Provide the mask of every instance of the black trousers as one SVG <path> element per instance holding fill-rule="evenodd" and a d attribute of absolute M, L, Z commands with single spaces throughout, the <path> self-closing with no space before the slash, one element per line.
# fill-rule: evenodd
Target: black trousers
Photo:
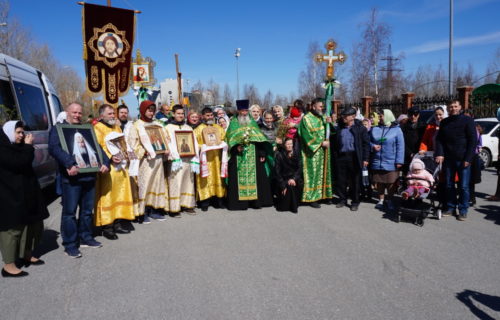
<path fill-rule="evenodd" d="M 336 192 L 341 202 L 347 202 L 348 195 L 351 199 L 353 204 L 360 204 L 360 190 L 361 170 L 359 167 L 355 152 L 348 152 L 346 153 L 339 153 L 336 159 L 335 165 L 336 179 Z"/>

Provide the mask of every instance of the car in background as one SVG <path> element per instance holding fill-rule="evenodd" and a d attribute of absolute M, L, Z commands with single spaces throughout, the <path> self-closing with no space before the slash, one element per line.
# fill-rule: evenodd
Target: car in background
<path fill-rule="evenodd" d="M 482 129 L 482 142 L 483 146 L 479 156 L 483 161 L 486 167 L 491 166 L 493 162 L 498 160 L 499 150 L 498 148 L 499 144 L 500 122 L 495 118 L 483 118 L 479 119 L 475 119 L 475 123 L 480 125 Z"/>
<path fill-rule="evenodd" d="M 53 86 L 45 75 L 39 70 L 27 64 L 7 55 L 0 53 L 0 126 L 9 120 L 22 120 L 25 126 L 25 130 L 33 134 L 34 141 L 33 145 L 35 149 L 35 157 L 33 163 L 33 167 L 42 188 L 44 188 L 52 184 L 55 180 L 57 169 L 56 161 L 49 154 L 48 150 L 49 130 L 55 125 L 57 115 L 62 109 L 60 101 Z"/>

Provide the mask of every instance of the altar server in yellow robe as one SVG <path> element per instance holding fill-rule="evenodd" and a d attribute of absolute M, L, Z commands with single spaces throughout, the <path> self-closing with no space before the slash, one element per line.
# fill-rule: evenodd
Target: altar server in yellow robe
<path fill-rule="evenodd" d="M 202 123 L 193 131 L 200 147 L 200 173 L 196 175 L 196 187 L 198 200 L 202 211 L 207 211 L 211 199 L 214 199 L 214 204 L 220 208 L 226 208 L 223 201 L 226 194 L 226 187 L 223 179 L 227 176 L 227 145 L 224 140 L 225 138 L 225 130 L 214 121 L 214 115 L 211 108 L 207 107 L 202 110 Z"/>
<path fill-rule="evenodd" d="M 105 104 L 99 108 L 99 112 L 101 120 L 94 126 L 94 130 L 97 141 L 107 155 L 112 161 L 109 173 L 98 173 L 96 184 L 96 201 L 94 218 L 96 226 L 102 227 L 103 231 L 103 236 L 111 240 L 119 239 L 115 233 L 127 233 L 131 232 L 117 222 L 118 219 L 133 220 L 135 219 L 133 207 L 133 201 L 129 177 L 126 167 L 126 159 L 119 155 L 112 155 L 106 143 L 106 137 L 112 133 L 118 136 L 122 135 L 122 132 L 115 117 L 115 110 L 111 105 Z"/>

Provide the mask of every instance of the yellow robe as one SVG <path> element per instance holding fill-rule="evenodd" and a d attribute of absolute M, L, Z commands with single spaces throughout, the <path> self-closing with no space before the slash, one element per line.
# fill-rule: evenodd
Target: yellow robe
<path fill-rule="evenodd" d="M 112 223 L 117 219 L 124 219 L 131 220 L 135 219 L 134 213 L 132 193 L 129 178 L 128 171 L 123 169 L 118 171 L 112 163 L 108 173 L 98 173 L 96 184 L 96 199 L 94 219 L 96 226 L 108 225 Z M 109 158 L 112 157 L 107 148 L 105 141 L 105 137 L 112 132 L 122 133 L 119 126 L 115 126 L 111 128 L 101 123 L 94 125 L 94 131 L 96 135 L 97 141 Z"/>
<path fill-rule="evenodd" d="M 217 150 L 211 150 L 206 152 L 209 175 L 205 178 L 201 177 L 201 173 L 196 175 L 196 181 L 197 195 L 199 202 L 213 197 L 224 198 L 226 194 L 226 187 L 224 182 L 224 178 L 221 178 L 221 168 L 222 148 Z M 200 147 L 205 144 L 202 132 L 207 126 L 206 124 L 201 124 L 193 131 Z M 225 141 L 225 130 L 220 126 L 214 123 L 213 127 L 219 131 L 221 141 Z"/>
<path fill-rule="evenodd" d="M 140 161 L 139 172 L 137 179 L 138 191 L 138 211 L 139 215 L 144 215 L 146 207 L 151 207 L 157 209 L 162 209 L 167 212 L 169 211 L 169 205 L 168 186 L 164 166 L 164 156 L 160 154 L 149 160 L 146 155 L 146 151 L 139 137 L 139 128 L 144 126 L 146 123 L 141 120 L 137 120 L 134 125 L 130 130 L 128 141 L 131 147 Z"/>

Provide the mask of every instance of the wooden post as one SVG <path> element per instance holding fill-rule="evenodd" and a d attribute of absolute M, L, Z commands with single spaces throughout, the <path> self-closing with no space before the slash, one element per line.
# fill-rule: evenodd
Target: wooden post
<path fill-rule="evenodd" d="M 407 114 L 408 110 L 409 109 L 411 108 L 413 104 L 413 100 L 415 96 L 415 93 L 409 92 L 402 94 L 402 114 Z"/>
<path fill-rule="evenodd" d="M 342 101 L 340 100 L 333 100 L 333 114 L 337 115 L 338 117 L 339 113 L 339 109 L 338 111 L 340 105 Z"/>
<path fill-rule="evenodd" d="M 111 7 L 111 0 L 107 0 L 107 6 L 110 7 Z"/>
<path fill-rule="evenodd" d="M 183 96 L 182 91 L 182 82 L 181 84 L 182 75 L 179 70 L 178 54 L 175 54 L 176 69 L 178 86 L 178 103 L 181 105 L 183 105 L 183 101 L 182 96 Z"/>
<path fill-rule="evenodd" d="M 369 115 L 371 111 L 370 109 L 370 105 L 373 100 L 373 97 L 369 96 L 364 96 L 366 97 L 362 97 L 362 111 L 365 118 L 369 118 Z"/>
<path fill-rule="evenodd" d="M 470 97 L 474 87 L 470 86 L 465 86 L 457 88 L 458 94 L 458 98 L 462 107 L 463 110 L 466 110 L 470 108 Z"/>

